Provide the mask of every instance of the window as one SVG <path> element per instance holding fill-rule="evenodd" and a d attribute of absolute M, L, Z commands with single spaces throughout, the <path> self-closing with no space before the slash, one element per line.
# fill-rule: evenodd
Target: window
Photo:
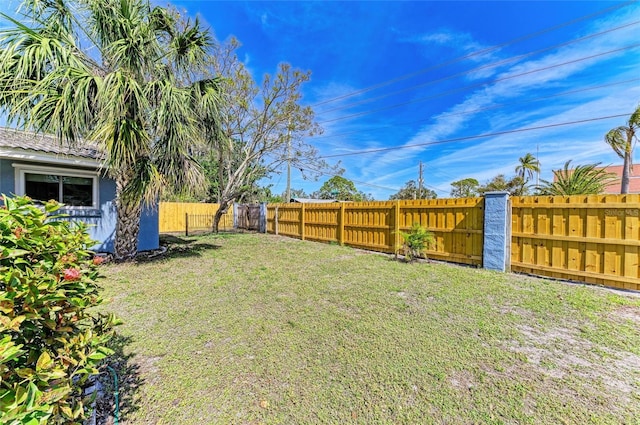
<path fill-rule="evenodd" d="M 26 195 L 36 200 L 45 201 L 52 199 L 56 200 L 70 207 L 80 207 L 97 208 L 98 203 L 97 196 L 97 189 L 98 181 L 96 173 L 72 170 L 18 165 L 13 164 L 16 169 L 16 193 L 20 195 Z"/>

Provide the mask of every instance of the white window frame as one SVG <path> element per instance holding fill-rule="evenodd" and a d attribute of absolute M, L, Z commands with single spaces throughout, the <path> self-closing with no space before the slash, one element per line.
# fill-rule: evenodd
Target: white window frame
<path fill-rule="evenodd" d="M 12 165 L 15 169 L 15 191 L 16 195 L 25 196 L 25 189 L 26 185 L 25 174 L 36 174 L 53 175 L 65 177 L 80 177 L 92 179 L 92 206 L 64 206 L 65 209 L 99 209 L 99 175 L 97 171 L 77 170 L 59 167 L 51 167 L 13 163 Z"/>

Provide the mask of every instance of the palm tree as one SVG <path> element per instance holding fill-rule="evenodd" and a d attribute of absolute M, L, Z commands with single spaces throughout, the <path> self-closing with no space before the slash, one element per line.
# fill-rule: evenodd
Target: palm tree
<path fill-rule="evenodd" d="M 176 12 L 160 7 L 151 7 L 148 0 L 82 0 L 59 2 L 43 2 L 39 0 L 24 0 L 21 10 L 24 15 L 19 21 L 3 15 L 14 27 L 0 30 L 0 105 L 7 113 L 9 121 L 20 127 L 57 135 L 61 142 L 72 144 L 91 139 L 100 145 L 105 161 L 105 173 L 115 180 L 117 217 L 115 248 L 116 258 L 131 258 L 136 252 L 142 206 L 156 200 L 163 188 L 169 185 L 180 188 L 192 187 L 205 182 L 200 168 L 191 155 L 198 143 L 204 143 L 214 130 L 218 100 L 217 80 L 203 78 L 201 71 L 213 41 L 198 21 L 184 22 Z"/>
<path fill-rule="evenodd" d="M 553 183 L 542 179 L 542 184 L 537 190 L 539 195 L 549 195 L 553 196 L 560 195 L 578 195 L 599 194 L 603 193 L 606 186 L 611 182 L 617 180 L 615 174 L 607 172 L 604 168 L 598 168 L 599 164 L 579 165 L 571 169 L 571 159 L 564 164 L 563 169 L 553 171 L 555 177 Z"/>
<path fill-rule="evenodd" d="M 533 176 L 534 173 L 538 173 L 540 170 L 540 164 L 537 158 L 530 153 L 526 153 L 526 155 L 519 158 L 519 165 L 515 169 L 516 174 L 523 179 L 525 183 L 529 181 Z"/>
<path fill-rule="evenodd" d="M 605 142 L 610 145 L 616 154 L 623 159 L 623 170 L 621 182 L 621 194 L 628 194 L 630 173 L 632 166 L 633 143 L 637 138 L 637 132 L 640 127 L 640 106 L 631 115 L 626 126 L 620 126 L 609 131 L 605 136 Z"/>

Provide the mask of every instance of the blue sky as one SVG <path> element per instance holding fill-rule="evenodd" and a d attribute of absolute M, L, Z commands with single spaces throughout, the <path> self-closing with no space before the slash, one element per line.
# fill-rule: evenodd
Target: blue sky
<path fill-rule="evenodd" d="M 443 197 L 449 196 L 451 181 L 472 176 L 483 183 L 500 172 L 512 176 L 521 155 L 539 152 L 543 179 L 552 179 L 552 169 L 562 168 L 563 162 L 616 164 L 620 161 L 602 139 L 608 130 L 623 123 L 640 102 L 640 4 L 602 1 L 544 1 L 316 2 L 270 2 L 176 1 L 170 2 L 190 16 L 200 16 L 221 41 L 235 35 L 242 43 L 238 54 L 259 81 L 264 73 L 273 73 L 281 61 L 312 72 L 312 80 L 304 86 L 304 103 L 313 106 L 325 134 L 308 140 L 331 162 L 341 161 L 345 177 L 354 181 L 359 189 L 383 201 L 411 179 L 417 180 L 419 160 L 424 163 L 424 183 Z M 469 137 L 599 118 L 622 114 L 627 116 L 480 138 Z M 314 192 L 330 175 L 315 181 L 303 181 L 300 171 L 293 170 L 292 187 Z M 283 173 L 269 179 L 275 193 L 284 191 L 287 176 Z M 389 150 L 363 154 L 358 152 L 380 148 Z M 15 0 L 8 0 L 0 9 L 19 3 Z M 597 14 L 618 4 L 624 7 Z"/>
<path fill-rule="evenodd" d="M 410 145 L 630 113 L 640 102 L 640 46 L 587 59 L 581 59 L 640 43 L 640 5 L 632 4 L 441 67 L 443 63 L 563 24 L 623 3 L 595 1 L 549 2 L 484 2 L 446 1 L 422 2 L 257 2 L 175 1 L 171 2 L 191 16 L 201 15 L 221 41 L 234 34 L 243 44 L 238 54 L 257 78 L 274 71 L 280 61 L 312 72 L 312 80 L 304 88 L 304 102 L 314 107 L 325 134 L 309 140 L 324 155 L 338 155 L 379 148 L 395 148 L 389 151 L 329 158 L 342 163 L 346 177 L 357 182 L 357 188 L 385 200 L 410 179 L 417 179 L 419 160 L 425 164 L 425 183 L 443 197 L 449 195 L 451 181 L 472 176 L 482 183 L 499 173 L 512 175 L 521 155 L 538 150 L 544 180 L 571 158 L 576 163 L 618 164 L 619 160 L 602 139 L 606 131 L 625 122 L 624 117 L 477 139 L 405 148 Z M 298 171 L 293 171 L 292 186 L 310 192 L 317 189 L 327 177 L 305 182 Z M 359 94 L 320 104 L 410 74 L 416 75 Z M 270 179 L 276 193 L 284 190 L 287 178 L 283 173 Z M 562 46 L 552 47 L 627 24 L 633 25 Z M 418 72 L 436 66 L 432 71 Z"/>

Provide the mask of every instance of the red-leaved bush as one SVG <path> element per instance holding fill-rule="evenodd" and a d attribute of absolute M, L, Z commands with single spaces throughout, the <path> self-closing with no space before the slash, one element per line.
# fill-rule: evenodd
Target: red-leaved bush
<path fill-rule="evenodd" d="M 89 237 L 83 224 L 66 221 L 63 216 L 52 215 L 61 207 L 55 202 L 49 202 L 42 207 L 35 206 L 27 197 L 4 197 L 4 208 L 0 208 L 0 336 L 0 424 L 81 424 L 86 412 L 82 389 L 88 377 L 98 373 L 97 365 L 112 352 L 105 346 L 112 335 L 113 317 L 96 313 L 93 308 L 102 303 L 97 282 L 99 275 L 92 254 L 87 248 L 95 244 Z"/>

